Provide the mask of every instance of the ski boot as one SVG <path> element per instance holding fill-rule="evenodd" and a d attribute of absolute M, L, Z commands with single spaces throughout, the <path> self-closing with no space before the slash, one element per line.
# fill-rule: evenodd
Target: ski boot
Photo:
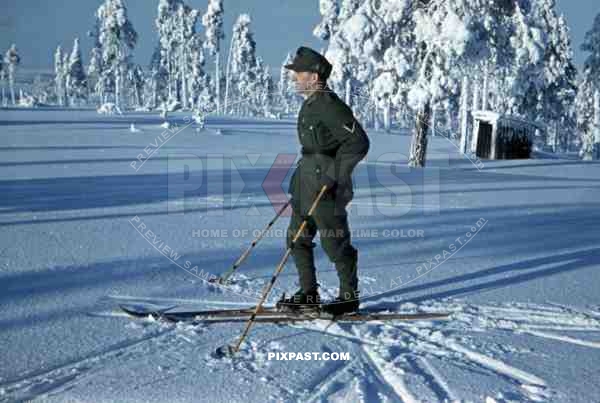
<path fill-rule="evenodd" d="M 284 293 L 281 299 L 277 302 L 276 307 L 279 312 L 290 313 L 313 315 L 314 314 L 318 314 L 320 310 L 320 297 L 318 291 L 314 291 L 306 293 L 300 289 L 295 294 L 288 298 L 286 298 Z"/>
<path fill-rule="evenodd" d="M 340 316 L 346 314 L 357 312 L 359 308 L 360 302 L 358 298 L 352 299 L 345 299 L 338 297 L 334 301 L 326 303 L 321 306 L 321 311 L 325 314 L 330 315 L 335 317 Z"/>

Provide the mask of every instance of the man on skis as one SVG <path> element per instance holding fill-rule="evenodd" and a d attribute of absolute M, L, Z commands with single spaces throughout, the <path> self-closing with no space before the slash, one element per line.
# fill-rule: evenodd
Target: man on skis
<path fill-rule="evenodd" d="M 333 68 L 324 56 L 307 47 L 299 47 L 291 64 L 284 67 L 293 71 L 296 89 L 305 99 L 299 112 L 297 125 L 299 140 L 302 146 L 302 155 L 290 181 L 289 191 L 291 195 L 292 214 L 287 236 L 287 247 L 293 247 L 292 254 L 299 276 L 300 290 L 290 298 L 279 300 L 278 307 L 285 311 L 303 311 L 321 308 L 324 312 L 336 315 L 357 311 L 359 306 L 357 267 L 358 253 L 351 243 L 346 207 L 353 196 L 352 171 L 368 152 L 369 140 L 364 130 L 354 117 L 350 108 L 328 87 L 326 82 Z M 313 251 L 317 229 L 320 235 L 321 244 L 328 257 L 335 265 L 340 284 L 338 298 L 329 303 L 320 305 Z M 306 215 L 315 198 L 324 185 L 328 187 L 312 216 Z M 307 225 L 295 244 L 291 246 L 291 242 L 305 218 Z"/>

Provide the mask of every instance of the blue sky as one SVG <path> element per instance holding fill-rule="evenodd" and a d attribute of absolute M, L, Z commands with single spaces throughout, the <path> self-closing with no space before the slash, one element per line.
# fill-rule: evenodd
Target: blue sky
<path fill-rule="evenodd" d="M 85 34 L 93 27 L 95 11 L 101 2 L 100 0 L 62 0 L 58 2 L 46 0 L 0 0 L 0 50 L 4 53 L 11 43 L 16 43 L 22 57 L 23 67 L 35 69 L 53 69 L 53 52 L 58 44 L 70 50 L 75 36 L 80 36 L 84 60 L 87 64 L 91 41 Z M 258 53 L 270 65 L 277 69 L 282 62 L 287 52 L 293 52 L 301 44 L 320 50 L 324 44 L 312 35 L 312 28 L 319 22 L 318 1 L 282 0 L 225 0 L 225 14 L 226 40 L 230 38 L 230 30 L 236 17 L 243 11 L 251 15 Z M 149 63 L 150 57 L 157 40 L 154 24 L 158 0 L 125 0 L 131 20 L 140 38 L 135 51 L 135 61 L 145 66 Z M 581 66 L 585 56 L 579 49 L 586 31 L 590 29 L 594 18 L 600 11 L 600 2 L 596 0 L 557 0 L 558 9 L 566 16 L 571 31 L 576 64 Z M 206 9 L 207 0 L 188 0 L 188 4 L 202 11 Z"/>

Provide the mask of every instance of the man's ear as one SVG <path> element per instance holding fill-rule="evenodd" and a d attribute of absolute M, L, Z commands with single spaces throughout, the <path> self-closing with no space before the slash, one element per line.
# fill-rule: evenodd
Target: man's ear
<path fill-rule="evenodd" d="M 314 72 L 311 72 L 311 76 L 310 83 L 312 89 L 318 89 L 319 81 L 319 77 L 318 73 Z"/>

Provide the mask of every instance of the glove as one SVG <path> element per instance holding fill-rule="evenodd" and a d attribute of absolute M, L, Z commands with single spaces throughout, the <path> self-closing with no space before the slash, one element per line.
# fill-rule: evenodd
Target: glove
<path fill-rule="evenodd" d="M 325 175 L 324 174 L 322 178 L 319 182 L 319 193 L 323 186 L 326 186 L 326 191 L 330 191 L 334 189 L 337 185 L 337 182 L 333 179 Z"/>
<path fill-rule="evenodd" d="M 334 189 L 337 183 L 335 179 L 328 175 L 324 172 L 321 172 L 319 168 L 317 170 L 319 189 L 318 187 L 317 194 L 320 192 L 323 186 L 326 186 L 328 192 Z"/>

